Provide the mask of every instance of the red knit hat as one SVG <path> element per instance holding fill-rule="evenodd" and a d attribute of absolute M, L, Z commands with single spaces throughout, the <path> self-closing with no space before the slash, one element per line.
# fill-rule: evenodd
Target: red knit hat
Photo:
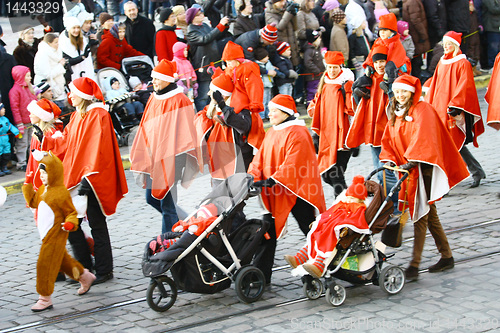
<path fill-rule="evenodd" d="M 278 36 L 278 31 L 274 23 L 266 25 L 264 28 L 263 27 L 260 31 L 260 35 L 262 39 L 270 43 L 274 43 L 277 40 Z"/>
<path fill-rule="evenodd" d="M 324 57 L 326 64 L 331 65 L 340 65 L 344 64 L 345 59 L 342 53 L 343 52 L 335 51 L 327 51 Z"/>
<path fill-rule="evenodd" d="M 401 89 L 409 91 L 413 93 L 415 97 L 413 99 L 413 105 L 417 104 L 421 95 L 421 85 L 420 80 L 416 77 L 406 74 L 400 76 L 393 82 L 392 89 Z"/>
<path fill-rule="evenodd" d="M 243 51 L 243 48 L 239 45 L 231 41 L 229 41 L 226 45 L 223 51 L 222 55 L 222 59 L 223 61 L 236 60 L 240 59 L 245 58 Z"/>
<path fill-rule="evenodd" d="M 361 200 L 365 200 L 368 195 L 368 194 L 367 190 L 364 184 L 364 177 L 360 175 L 358 175 L 353 178 L 353 182 L 352 183 L 348 188 L 346 192 L 346 196 L 349 196 L 357 198 Z"/>
<path fill-rule="evenodd" d="M 151 77 L 154 78 L 164 81 L 172 83 L 175 82 L 174 75 L 177 71 L 176 63 L 163 59 L 153 70 L 151 73 Z"/>
<path fill-rule="evenodd" d="M 278 94 L 272 99 L 271 100 L 268 105 L 269 108 L 276 108 L 288 114 L 294 116 L 297 112 L 296 105 L 294 99 L 290 95 Z"/>
<path fill-rule="evenodd" d="M 43 121 L 48 122 L 59 116 L 61 112 L 60 108 L 53 102 L 44 98 L 38 101 L 32 101 L 28 104 L 27 108 L 30 112 L 38 117 Z"/>
<path fill-rule="evenodd" d="M 274 44 L 276 46 L 276 50 L 281 56 L 289 47 L 290 49 L 290 44 L 286 42 L 280 41 L 279 41 Z"/>
<path fill-rule="evenodd" d="M 460 46 L 462 38 L 462 33 L 458 33 L 454 31 L 448 31 L 443 37 L 443 41 L 447 41 L 446 40 L 451 42 L 458 46 Z"/>
<path fill-rule="evenodd" d="M 81 77 L 76 79 L 69 83 L 69 87 L 71 92 L 82 98 L 86 100 L 92 100 L 93 96 L 99 100 L 103 101 L 104 99 L 102 92 L 96 82 L 91 79 L 87 77 Z"/>
<path fill-rule="evenodd" d="M 382 29 L 388 29 L 392 31 L 397 32 L 397 19 L 394 13 L 391 13 L 380 16 L 379 30 Z"/>
<path fill-rule="evenodd" d="M 210 90 L 214 91 L 218 91 L 224 96 L 231 96 L 234 89 L 234 85 L 230 77 L 224 73 L 221 68 L 217 67 L 214 74 L 212 76 L 212 81 L 210 84 Z"/>

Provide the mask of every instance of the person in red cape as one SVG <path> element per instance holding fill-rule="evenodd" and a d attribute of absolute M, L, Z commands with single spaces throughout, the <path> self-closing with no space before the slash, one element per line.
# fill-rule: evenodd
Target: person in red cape
<path fill-rule="evenodd" d="M 270 122 L 273 126 L 266 134 L 264 141 L 249 168 L 248 173 L 254 176 L 254 187 L 262 187 L 261 198 L 263 204 L 268 213 L 263 217 L 271 223 L 269 231 L 270 237 L 256 255 L 255 265 L 261 269 L 266 278 L 266 283 L 270 282 L 277 240 L 286 234 L 288 216 L 291 212 L 298 222 L 300 228 L 305 236 L 308 232 L 310 223 L 315 220 L 315 216 L 325 211 L 325 200 L 316 157 L 312 140 L 303 120 L 297 119 L 295 102 L 291 96 L 278 94 L 269 102 Z"/>
<path fill-rule="evenodd" d="M 466 56 L 460 50 L 461 38 L 462 34 L 450 31 L 443 36 L 444 55 L 439 61 L 434 74 L 424 85 L 425 101 L 431 104 L 436 110 L 443 124 L 447 127 L 452 138 L 473 177 L 473 183 L 470 187 L 477 187 L 486 175 L 479 162 L 475 159 L 466 146 L 470 142 L 478 148 L 477 137 L 484 132 L 484 126 L 481 117 L 481 113 L 472 68 Z"/>
<path fill-rule="evenodd" d="M 34 124 L 36 135 L 44 149 L 50 150 L 63 161 L 64 173 L 64 184 L 70 191 L 80 219 L 86 214 L 94 241 L 94 254 L 95 262 L 94 266 L 97 278 L 93 284 L 101 283 L 113 278 L 113 259 L 106 217 L 115 213 L 119 201 L 124 197 L 128 190 L 120 153 L 108 107 L 102 103 L 93 102 L 94 98 L 100 101 L 104 100 L 102 93 L 96 82 L 89 78 L 84 77 L 73 80 L 69 85 L 71 102 L 77 111 L 72 114 L 70 120 L 61 137 L 43 136 L 43 132 Z M 92 269 L 92 263 L 91 254 L 83 231 L 79 228 L 70 234 L 68 238 L 72 246 L 75 257 L 85 268 Z"/>
<path fill-rule="evenodd" d="M 359 146 L 364 143 L 371 146 L 372 158 L 374 168 L 380 168 L 382 164 L 379 159 L 381 148 L 381 139 L 388 121 L 386 109 L 389 99 L 388 95 L 380 86 L 384 79 L 385 68 L 388 50 L 386 46 L 382 45 L 377 45 L 372 50 L 372 58 L 375 71 L 372 76 L 373 83 L 369 99 L 362 98 L 357 106 L 346 140 L 346 146 L 351 149 Z M 396 184 L 397 180 L 395 174 L 389 170 L 385 170 L 387 186 L 387 192 Z M 383 183 L 383 175 L 381 171 L 377 175 L 380 183 Z M 393 201 L 397 204 L 398 192 L 394 193 Z"/>
<path fill-rule="evenodd" d="M 411 72 L 411 60 L 406 56 L 406 52 L 400 40 L 400 36 L 397 31 L 397 19 L 394 13 L 391 13 L 380 16 L 379 31 L 379 38 L 376 39 L 363 65 L 366 71 L 364 75 L 359 78 L 353 88 L 353 90 L 357 97 L 369 98 L 370 93 L 369 88 L 372 84 L 372 76 L 375 71 L 373 67 L 374 65 L 373 54 L 375 48 L 380 45 L 387 47 L 387 62 L 385 70 L 387 77 L 386 81 L 381 82 L 381 88 L 385 90 L 391 98 L 392 94 L 391 86 L 393 81 L 400 75 Z"/>
<path fill-rule="evenodd" d="M 351 100 L 352 92 L 351 88 L 353 83 L 354 75 L 350 69 L 342 67 L 344 61 L 344 57 L 342 53 L 337 51 L 329 51 L 325 53 L 326 71 L 323 75 L 318 86 L 318 91 L 313 100 L 309 105 L 307 110 L 310 117 L 312 117 L 311 130 L 319 136 L 318 153 L 318 160 L 320 173 L 324 181 L 334 188 L 335 197 L 347 187 L 344 176 L 347 165 L 351 155 L 351 151 L 345 146 L 345 142 L 350 125 L 349 121 L 349 117 L 354 115 L 352 102 Z"/>
<path fill-rule="evenodd" d="M 404 75 L 395 80 L 393 87 L 395 95 L 388 109 L 390 119 L 382 138 L 382 150 L 379 159 L 409 171 L 408 181 L 403 182 L 399 193 L 400 207 L 401 211 L 404 200 L 409 209 L 411 218 L 414 223 L 414 243 L 412 260 L 405 273 L 408 280 L 418 279 L 418 271 L 426 235 L 427 227 L 433 237 L 441 257 L 438 263 L 429 267 L 429 272 L 437 272 L 453 268 L 454 262 L 449 244 L 436 210 L 435 202 L 439 200 L 461 181 L 468 177 L 468 171 L 447 129 L 440 120 L 436 111 L 429 103 L 418 100 L 421 93 L 421 87 L 419 79 L 408 75 Z"/>
<path fill-rule="evenodd" d="M 232 122 L 229 118 L 240 118 L 241 126 L 238 130 L 248 145 L 242 147 L 242 153 L 246 169 L 247 169 L 254 155 L 254 150 L 259 149 L 265 134 L 262 120 L 258 114 L 264 110 L 263 100 L 264 88 L 262 80 L 260 76 L 260 69 L 257 64 L 244 58 L 243 50 L 241 46 L 229 40 L 223 51 L 222 59 L 227 65 L 225 73 L 233 80 L 234 88 L 229 106 L 232 108 L 224 110 L 224 121 Z"/>
<path fill-rule="evenodd" d="M 162 233 L 170 231 L 172 227 L 179 219 L 178 214 L 186 214 L 175 205 L 177 196 L 176 183 L 180 179 L 183 186 L 187 187 L 198 172 L 202 171 L 201 160 L 196 142 L 196 131 L 194 125 L 194 117 L 195 113 L 193 104 L 183 92 L 183 89 L 175 84 L 174 73 L 176 73 L 176 63 L 164 59 L 152 70 L 154 93 L 150 96 L 130 152 L 131 171 L 140 175 L 141 185 L 146 188 L 146 201 L 162 214 Z"/>
<path fill-rule="evenodd" d="M 316 219 L 307 235 L 307 240 L 306 244 L 295 256 L 285 255 L 285 259 L 294 269 L 301 265 L 310 274 L 315 278 L 320 278 L 324 274 L 326 266 L 325 262 L 332 254 L 337 244 L 341 234 L 342 229 L 347 228 L 352 230 L 357 233 L 366 234 L 370 233 L 369 227 L 365 217 L 366 206 L 364 201 L 367 197 L 368 193 L 364 183 L 364 177 L 359 175 L 354 177 L 353 182 L 349 187 L 340 201 L 324 212 Z"/>
<path fill-rule="evenodd" d="M 500 58 L 500 54 L 498 54 L 495 59 L 493 70 L 490 81 L 488 85 L 487 91 L 485 97 L 486 102 L 488 103 L 487 124 L 491 127 L 497 130 L 500 130 L 500 64 L 499 66 Z"/>

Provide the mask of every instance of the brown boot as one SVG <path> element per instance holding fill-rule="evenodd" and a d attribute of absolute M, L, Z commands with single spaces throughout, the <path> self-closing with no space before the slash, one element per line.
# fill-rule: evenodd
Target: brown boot
<path fill-rule="evenodd" d="M 323 276 L 323 271 L 319 269 L 316 265 L 312 264 L 302 264 L 303 267 L 312 277 L 317 278 L 321 278 L 322 274 Z"/>
<path fill-rule="evenodd" d="M 83 295 L 87 293 L 89 291 L 92 284 L 95 280 L 96 276 L 87 269 L 84 269 L 84 273 L 80 276 L 79 281 L 81 285 L 81 286 L 78 290 L 78 295 Z"/>
<path fill-rule="evenodd" d="M 454 258 L 452 257 L 448 258 L 441 258 L 437 263 L 433 265 L 428 268 L 429 273 L 441 272 L 442 271 L 448 270 L 454 268 Z"/>
<path fill-rule="evenodd" d="M 297 268 L 299 264 L 297 262 L 295 257 L 290 255 L 285 255 L 284 258 L 287 263 L 293 268 Z"/>
<path fill-rule="evenodd" d="M 30 308 L 34 312 L 40 312 L 48 309 L 52 309 L 53 307 L 52 301 L 51 300 L 51 296 L 42 296 L 40 295 L 38 300 L 36 304 Z"/>
<path fill-rule="evenodd" d="M 472 67 L 473 71 L 473 75 L 476 76 L 480 76 L 484 74 L 479 70 L 478 70 L 476 66 L 474 66 Z"/>

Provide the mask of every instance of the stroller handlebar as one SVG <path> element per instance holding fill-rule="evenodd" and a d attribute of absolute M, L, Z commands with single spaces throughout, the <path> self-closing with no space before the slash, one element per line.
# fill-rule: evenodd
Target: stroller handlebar
<path fill-rule="evenodd" d="M 377 168 L 371 172 L 365 180 L 368 180 L 372 178 L 377 173 L 386 169 L 396 171 L 404 174 L 402 176 L 396 183 L 393 188 L 394 189 L 398 188 L 406 179 L 409 175 L 409 171 L 405 169 L 400 168 L 396 166 L 394 167 L 393 167 L 385 165 L 384 166 Z"/>
<path fill-rule="evenodd" d="M 251 197 L 255 197 L 259 195 L 261 193 L 262 189 L 263 188 L 257 187 L 255 187 L 251 185 L 249 187 L 248 194 L 249 198 Z"/>

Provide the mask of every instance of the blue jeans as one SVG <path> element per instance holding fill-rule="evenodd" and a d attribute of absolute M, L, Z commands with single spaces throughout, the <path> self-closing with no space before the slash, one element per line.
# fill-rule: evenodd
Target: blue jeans
<path fill-rule="evenodd" d="M 151 189 L 147 187 L 146 192 L 146 199 L 147 203 L 153 207 L 162 214 L 162 234 L 166 232 L 171 231 L 173 225 L 179 221 L 178 216 L 176 210 L 175 204 L 173 199 L 171 191 L 161 200 L 154 198 L 151 194 Z"/>
<path fill-rule="evenodd" d="M 392 187 L 394 187 L 398 180 L 393 172 L 385 169 L 386 179 L 386 189 L 387 187 L 386 196 Z M 385 164 L 380 161 L 379 156 L 381 152 L 381 147 L 373 147 L 372 145 L 371 149 L 374 168 L 380 168 Z M 396 191 L 391 198 L 394 204 L 396 211 L 398 207 L 398 197 L 399 191 Z M 379 183 L 383 185 L 383 175 L 381 171 L 377 175 Z"/>
<path fill-rule="evenodd" d="M 281 94 L 288 95 L 292 96 L 293 89 L 293 85 L 290 83 L 286 83 L 278 87 L 280 95 Z"/>
<path fill-rule="evenodd" d="M 198 84 L 199 84 L 198 89 L 198 97 L 195 98 L 194 101 L 196 108 L 197 112 L 202 111 L 205 106 L 209 104 L 209 98 L 208 93 L 209 91 L 210 81 L 199 81 Z"/>
<path fill-rule="evenodd" d="M 487 48 L 488 64 L 491 69 L 494 65 L 495 59 L 497 55 L 500 50 L 500 32 L 487 32 Z"/>
<path fill-rule="evenodd" d="M 271 99 L 272 93 L 272 88 L 269 88 L 265 87 L 264 90 L 263 101 L 264 107 L 264 111 L 259 113 L 260 117 L 263 119 L 267 118 L 269 117 L 269 113 L 268 104 Z"/>
<path fill-rule="evenodd" d="M 120 17 L 120 2 L 117 0 L 106 0 L 107 8 L 108 13 L 112 16 L 115 22 L 119 22 Z"/>
<path fill-rule="evenodd" d="M 144 111 L 144 107 L 142 103 L 138 101 L 135 101 L 131 103 L 125 103 L 124 106 L 127 111 L 127 115 L 131 116 L 132 115 L 136 115 L 134 116 L 139 117 Z"/>

